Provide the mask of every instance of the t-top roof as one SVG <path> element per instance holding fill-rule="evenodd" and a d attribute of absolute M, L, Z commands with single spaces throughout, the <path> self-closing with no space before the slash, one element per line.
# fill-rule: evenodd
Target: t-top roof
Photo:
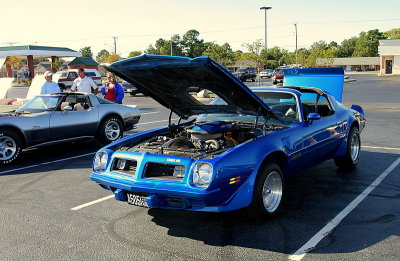
<path fill-rule="evenodd" d="M 7 56 L 25 56 L 29 55 L 45 57 L 57 56 L 58 57 L 81 57 L 82 55 L 81 53 L 68 48 L 62 47 L 39 46 L 31 45 L 26 45 L 22 46 L 10 46 L 0 47 L 0 56 L 6 57 Z"/>

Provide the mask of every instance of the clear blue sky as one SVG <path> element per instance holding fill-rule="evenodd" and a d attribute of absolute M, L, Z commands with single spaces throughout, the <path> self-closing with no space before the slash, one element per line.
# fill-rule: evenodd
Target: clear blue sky
<path fill-rule="evenodd" d="M 199 30 L 201 39 L 221 44 L 228 42 L 234 50 L 245 49 L 242 43 L 251 43 L 259 39 L 264 40 L 264 12 L 259 8 L 263 6 L 273 7 L 267 12 L 268 24 L 268 47 L 278 46 L 293 51 L 295 47 L 295 37 L 294 22 L 298 23 L 298 48 L 304 47 L 308 48 L 312 43 L 319 40 L 340 42 L 367 30 L 374 29 L 385 31 L 395 28 L 400 28 L 400 0 L 346 0 L 325 1 L 321 0 L 272 0 L 268 1 L 248 0 L 172 0 L 168 1 L 156 0 L 141 1 L 127 0 L 71 0 L 67 1 L 49 0 L 15 0 L 13 1 L 0 1 L 2 24 L 0 28 L 0 46 L 4 46 L 11 42 L 15 45 L 33 44 L 66 47 L 77 50 L 85 46 L 91 46 L 95 55 L 102 49 L 113 50 L 113 36 L 117 36 L 117 52 L 123 56 L 134 50 L 142 51 L 159 38 L 169 39 L 172 34 L 182 35 L 191 29 Z"/>

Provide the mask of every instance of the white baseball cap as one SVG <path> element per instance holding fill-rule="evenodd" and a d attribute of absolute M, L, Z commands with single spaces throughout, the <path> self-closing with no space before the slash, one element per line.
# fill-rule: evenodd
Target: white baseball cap
<path fill-rule="evenodd" d="M 44 77 L 52 76 L 54 74 L 50 71 L 46 71 L 44 74 Z"/>

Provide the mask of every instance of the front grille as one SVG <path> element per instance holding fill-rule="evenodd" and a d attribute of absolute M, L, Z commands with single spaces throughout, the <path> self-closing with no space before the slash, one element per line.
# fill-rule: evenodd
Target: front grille
<path fill-rule="evenodd" d="M 146 164 L 145 170 L 143 176 L 143 178 L 161 179 L 166 180 L 183 180 L 184 175 L 185 171 L 185 167 L 182 165 L 167 164 L 161 163 L 154 163 L 150 162 Z"/>
<path fill-rule="evenodd" d="M 119 173 L 131 176 L 134 176 L 136 171 L 137 163 L 137 161 L 135 160 L 125 159 L 119 158 L 115 158 L 112 165 L 111 170 L 113 172 Z"/>

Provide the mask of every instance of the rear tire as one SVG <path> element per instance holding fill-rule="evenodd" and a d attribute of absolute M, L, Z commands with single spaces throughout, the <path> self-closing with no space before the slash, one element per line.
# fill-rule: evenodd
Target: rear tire
<path fill-rule="evenodd" d="M 132 96 L 135 96 L 136 94 L 136 92 L 130 92 L 131 97 Z"/>
<path fill-rule="evenodd" d="M 283 193 L 283 189 L 284 185 L 282 171 L 278 164 L 271 162 L 262 168 L 257 178 L 254 189 L 253 196 L 253 201 L 247 209 L 247 211 L 250 217 L 257 220 L 264 220 L 272 217 L 276 215 L 280 210 L 282 203 Z"/>
<path fill-rule="evenodd" d="M 0 165 L 4 165 L 9 164 L 13 162 L 18 158 L 20 153 L 22 149 L 22 142 L 20 138 L 17 134 L 10 130 L 0 130 Z"/>
<path fill-rule="evenodd" d="M 113 116 L 112 116 L 103 120 L 100 125 L 98 132 L 98 136 L 97 138 L 100 142 L 104 144 L 108 144 L 115 141 L 119 139 L 123 136 L 123 126 L 121 122 L 117 117 Z"/>
<path fill-rule="evenodd" d="M 342 170 L 350 170 L 355 168 L 359 160 L 361 148 L 361 142 L 359 132 L 357 127 L 352 127 L 349 133 L 346 152 L 344 156 L 335 158 L 334 161 L 337 167 Z"/>

